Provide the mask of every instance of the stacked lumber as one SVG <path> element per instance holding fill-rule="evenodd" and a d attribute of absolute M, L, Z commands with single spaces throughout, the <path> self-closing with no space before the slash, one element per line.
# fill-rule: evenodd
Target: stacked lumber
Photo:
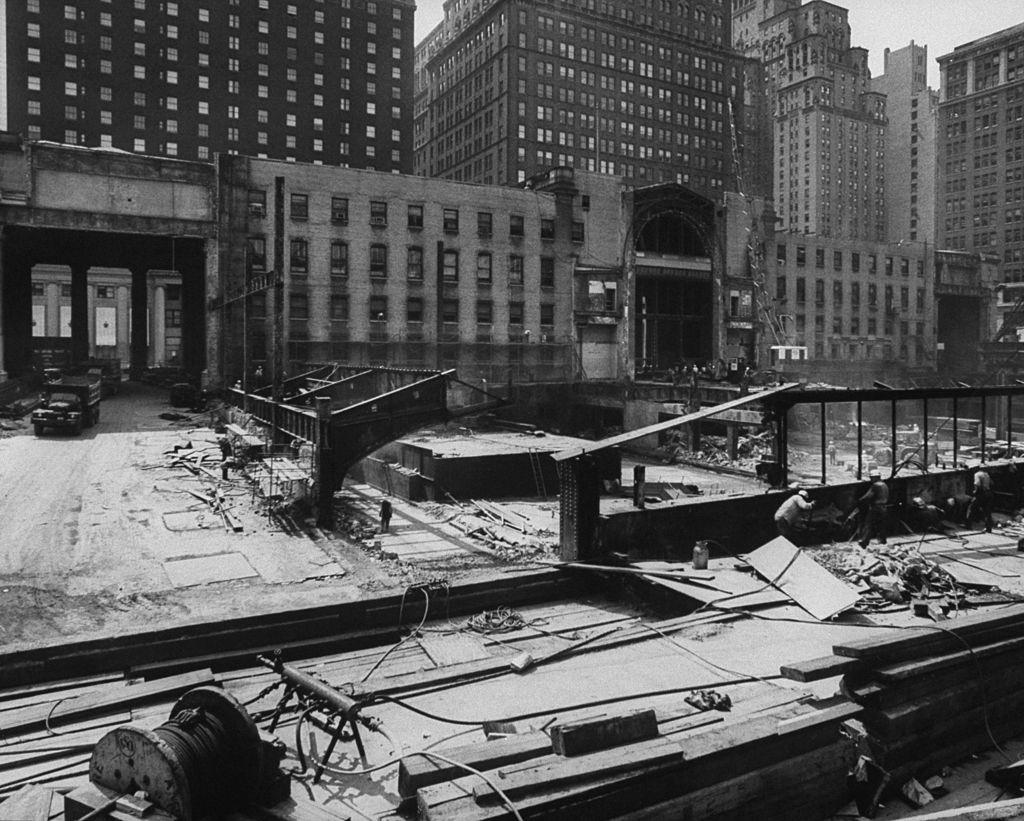
<path fill-rule="evenodd" d="M 894 629 L 833 647 L 837 658 L 847 662 L 842 682 L 843 693 L 865 708 L 862 719 L 876 763 L 891 773 L 896 784 L 904 777 L 926 772 L 1024 732 L 1024 690 L 1019 686 L 1024 674 L 1024 605 L 1013 605 L 997 611 L 960 618 L 924 628 Z M 820 670 L 825 660 L 815 660 Z"/>
<path fill-rule="evenodd" d="M 658 734 L 650 738 L 650 721 L 634 715 L 616 717 L 617 727 L 596 732 L 587 727 L 586 738 L 608 740 L 619 727 L 626 731 L 616 746 L 573 755 L 556 755 L 550 738 L 538 733 L 445 752 L 446 757 L 481 770 L 525 818 L 639 818 L 764 819 L 803 819 L 830 815 L 849 800 L 845 779 L 856 757 L 855 744 L 840 733 L 840 723 L 860 713 L 860 708 L 843 700 L 825 705 L 795 705 L 771 713 L 723 718 L 718 714 L 698 713 L 660 721 Z M 511 810 L 484 780 L 441 762 L 421 762 L 415 758 L 403 763 L 399 778 L 400 793 L 409 800 L 414 794 L 419 817 L 428 821 L 476 821 L 511 817 Z M 579 724 L 562 731 L 579 733 Z"/>

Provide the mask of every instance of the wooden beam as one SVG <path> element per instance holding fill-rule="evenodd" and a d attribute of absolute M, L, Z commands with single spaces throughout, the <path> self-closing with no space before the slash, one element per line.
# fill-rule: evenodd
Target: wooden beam
<path fill-rule="evenodd" d="M 826 656 L 780 666 L 780 674 L 789 679 L 800 682 L 812 682 L 840 675 L 853 671 L 862 669 L 864 665 L 859 660 L 835 655 Z"/>
<path fill-rule="evenodd" d="M 720 412 L 732 409 L 797 387 L 799 383 L 787 383 L 703 409 L 696 412 L 597 441 L 587 445 L 552 454 L 552 458 L 557 462 L 581 456 L 633 441 L 639 438 L 675 428 L 695 421 L 714 416 Z"/>

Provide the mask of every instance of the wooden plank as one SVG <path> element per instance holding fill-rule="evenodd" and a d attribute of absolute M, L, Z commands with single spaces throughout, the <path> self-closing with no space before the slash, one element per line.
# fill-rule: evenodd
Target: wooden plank
<path fill-rule="evenodd" d="M 491 653 L 484 647 L 483 642 L 472 636 L 460 633 L 450 635 L 440 635 L 434 634 L 418 638 L 417 641 L 427 655 L 438 667 L 491 658 Z"/>
<path fill-rule="evenodd" d="M 975 673 L 974 661 L 999 655 L 1024 651 L 1024 636 L 975 647 L 970 650 L 945 654 L 920 660 L 909 661 L 875 668 L 874 674 L 879 679 L 886 682 L 899 681 L 923 675 L 928 675 L 947 668 L 967 665 L 972 675 Z"/>
<path fill-rule="evenodd" d="M 7 734 L 48 725 L 56 726 L 72 719 L 115 710 L 122 710 L 145 701 L 162 698 L 168 699 L 198 686 L 217 683 L 211 671 L 207 669 L 129 686 L 109 685 L 98 688 L 90 693 L 5 713 L 0 716 L 0 733 Z"/>
<path fill-rule="evenodd" d="M 635 808 L 642 801 L 654 803 L 676 797 L 681 793 L 708 787 L 745 772 L 753 772 L 799 755 L 815 752 L 836 742 L 838 726 L 831 721 L 779 735 L 776 716 L 762 716 L 724 723 L 669 744 L 662 739 L 635 744 L 580 759 L 544 758 L 536 762 L 502 769 L 498 784 L 530 818 L 587 817 L 586 806 L 601 806 L 600 817 L 614 816 L 606 802 L 610 793 L 618 795 L 622 813 Z M 430 821 L 477 821 L 506 817 L 507 811 L 498 803 L 479 804 L 471 795 L 479 779 L 466 778 L 418 791 L 420 815 Z M 572 780 L 569 769 L 577 768 L 576 779 Z M 657 753 L 658 763 L 646 754 Z M 543 780 L 549 774 L 556 777 L 550 781 Z M 568 807 L 572 807 L 572 815 L 565 814 Z"/>
<path fill-rule="evenodd" d="M 848 673 L 857 670 L 862 670 L 864 666 L 859 660 L 835 655 L 830 655 L 780 666 L 780 673 L 788 679 L 800 682 L 812 682 Z"/>
<path fill-rule="evenodd" d="M 48 821 L 53 789 L 34 784 L 30 784 L 20 789 L 0 804 L 0 821 Z"/>
<path fill-rule="evenodd" d="M 964 650 L 964 639 L 971 646 L 989 643 L 1005 638 L 1019 636 L 1024 625 L 1024 605 L 1014 604 L 1000 609 L 967 616 L 961 616 L 944 623 L 941 630 L 931 625 L 918 625 L 908 628 L 894 628 L 880 631 L 871 637 L 846 641 L 833 646 L 833 651 L 836 655 L 874 660 L 907 660 L 941 652 L 951 652 Z"/>
<path fill-rule="evenodd" d="M 662 821 L 666 819 L 700 819 L 704 821 L 803 821 L 831 816 L 850 801 L 846 777 L 856 758 L 853 745 L 841 739 L 826 747 L 768 766 L 751 773 L 745 773 L 693 792 L 616 816 L 619 821 Z"/>
<path fill-rule="evenodd" d="M 569 757 L 604 749 L 631 742 L 654 738 L 658 735 L 658 724 L 654 709 L 647 708 L 613 716 L 604 716 L 557 724 L 550 728 L 550 733 L 552 748 L 556 754 Z"/>
<path fill-rule="evenodd" d="M 699 733 L 675 738 L 660 737 L 649 741 L 633 743 L 581 758 L 565 758 L 551 756 L 502 768 L 498 786 L 513 800 L 542 790 L 549 791 L 561 786 L 572 786 L 620 775 L 627 778 L 657 770 L 668 781 L 681 774 L 679 768 L 692 765 L 696 759 L 715 760 L 714 778 L 775 762 L 784 756 L 801 753 L 834 741 L 838 725 L 836 714 L 825 710 L 820 722 L 780 730 L 777 715 L 746 717 L 721 724 Z M 422 815 L 432 819 L 431 810 L 476 792 L 475 802 L 495 802 L 498 797 L 486 788 L 478 789 L 479 779 L 468 776 L 443 785 L 421 789 L 418 793 L 418 805 Z"/>
<path fill-rule="evenodd" d="M 997 801 L 965 807 L 957 807 L 925 814 L 918 814 L 914 816 L 915 821 L 1003 821 L 1007 819 L 1019 819 L 1024 818 L 1024 798 L 1011 798 L 1003 801 Z"/>
<path fill-rule="evenodd" d="M 749 554 L 746 559 L 762 577 L 791 597 L 798 605 L 819 620 L 825 620 L 855 605 L 860 599 L 858 594 L 781 535 Z"/>

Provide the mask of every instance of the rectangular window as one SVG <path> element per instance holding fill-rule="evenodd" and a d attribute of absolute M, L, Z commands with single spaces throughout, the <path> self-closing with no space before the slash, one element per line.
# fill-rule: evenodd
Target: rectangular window
<path fill-rule="evenodd" d="M 821 269 L 825 267 L 825 248 L 815 248 L 815 261 L 816 268 Z"/>
<path fill-rule="evenodd" d="M 459 317 L 459 299 L 450 298 L 442 300 L 441 305 L 442 323 L 454 324 L 458 323 Z"/>
<path fill-rule="evenodd" d="M 857 252 L 851 252 L 851 268 L 852 272 L 856 273 L 860 273 L 860 254 Z"/>
<path fill-rule="evenodd" d="M 541 257 L 540 262 L 540 286 L 549 288 L 554 287 L 555 281 L 555 261 L 554 257 Z"/>
<path fill-rule="evenodd" d="M 332 197 L 331 202 L 331 219 L 332 223 L 344 225 L 348 224 L 349 202 L 347 198 L 339 197 Z"/>
<path fill-rule="evenodd" d="M 407 224 L 409 228 L 418 229 L 423 229 L 423 220 L 424 214 L 423 205 L 416 204 L 408 205 L 407 216 Z"/>
<path fill-rule="evenodd" d="M 387 276 L 387 246 L 382 244 L 374 244 L 370 246 L 370 273 L 371 277 L 375 277 L 382 278 Z"/>
<path fill-rule="evenodd" d="M 798 277 L 796 281 L 796 302 L 802 304 L 806 302 L 806 281 L 804 277 Z"/>
<path fill-rule="evenodd" d="M 833 252 L 833 269 L 837 271 L 841 271 L 843 266 L 843 255 L 842 251 L 837 250 Z"/>
<path fill-rule="evenodd" d="M 802 267 L 806 266 L 806 248 L 803 246 L 796 246 L 796 262 L 797 266 Z"/>
<path fill-rule="evenodd" d="M 446 234 L 457 234 L 459 231 L 459 214 L 458 209 L 445 208 L 443 211 L 443 229 Z"/>
<path fill-rule="evenodd" d="M 332 240 L 330 248 L 330 274 L 337 276 L 348 276 L 348 246 L 346 242 L 339 240 Z"/>
<path fill-rule="evenodd" d="M 387 202 L 383 201 L 370 201 L 370 226 L 387 226 Z"/>
<path fill-rule="evenodd" d="M 308 194 L 302 194 L 292 193 L 290 196 L 290 216 L 292 220 L 308 220 Z"/>
<path fill-rule="evenodd" d="M 492 237 L 493 219 L 491 212 L 477 212 L 477 231 L 478 237 L 485 238 Z"/>
<path fill-rule="evenodd" d="M 583 243 L 585 240 L 585 226 L 583 221 L 573 221 L 571 228 L 572 232 L 571 237 L 572 242 L 577 243 Z"/>
<path fill-rule="evenodd" d="M 524 217 L 521 215 L 512 214 L 510 217 L 510 230 L 509 232 L 511 237 L 523 237 L 525 232 L 524 227 Z"/>
<path fill-rule="evenodd" d="M 409 297 L 407 300 L 407 322 L 412 323 L 422 323 L 424 312 L 423 309 L 423 299 L 418 297 Z"/>
<path fill-rule="evenodd" d="M 290 319 L 308 319 L 309 315 L 308 296 L 304 293 L 291 293 L 289 296 L 289 315 Z"/>
<path fill-rule="evenodd" d="M 387 320 L 387 296 L 371 296 L 369 302 L 369 317 L 371 322 L 382 322 Z"/>
<path fill-rule="evenodd" d="M 480 283 L 490 283 L 492 280 L 492 255 L 488 252 L 480 252 L 477 256 L 477 281 Z"/>
<path fill-rule="evenodd" d="M 540 323 L 543 328 L 550 328 L 554 326 L 554 305 L 545 303 L 540 305 Z"/>
<path fill-rule="evenodd" d="M 541 218 L 541 226 L 540 233 L 541 239 L 552 240 L 555 238 L 555 221 L 552 219 L 545 219 Z"/>
<path fill-rule="evenodd" d="M 333 320 L 344 321 L 349 319 L 349 299 L 347 294 L 331 294 L 330 301 L 330 318 Z"/>
<path fill-rule="evenodd" d="M 509 303 L 509 324 L 515 326 L 520 326 L 523 324 L 524 312 L 524 302 L 515 301 Z"/>
<path fill-rule="evenodd" d="M 290 270 L 295 273 L 305 274 L 308 270 L 308 244 L 306 238 L 293 238 L 290 242 Z"/>
<path fill-rule="evenodd" d="M 250 271 L 259 273 L 266 270 L 266 241 L 264 237 L 260 236 L 248 237 L 248 261 Z"/>
<path fill-rule="evenodd" d="M 416 246 L 408 247 L 407 254 L 407 279 L 415 281 L 422 281 L 423 277 L 423 251 L 421 247 Z"/>
<path fill-rule="evenodd" d="M 509 271 L 508 278 L 510 284 L 518 285 L 522 285 L 524 280 L 524 263 L 522 255 L 509 255 Z"/>
<path fill-rule="evenodd" d="M 493 321 L 493 303 L 489 300 L 478 300 L 476 304 L 476 320 L 477 324 L 490 325 Z"/>
<path fill-rule="evenodd" d="M 458 282 L 459 252 L 455 250 L 445 250 L 443 253 L 443 280 L 446 282 Z"/>

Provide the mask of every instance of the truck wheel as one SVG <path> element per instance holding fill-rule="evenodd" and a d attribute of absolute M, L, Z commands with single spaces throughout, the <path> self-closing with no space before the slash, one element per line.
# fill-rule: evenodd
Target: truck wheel
<path fill-rule="evenodd" d="M 44 435 L 45 425 L 38 423 L 34 423 L 34 432 L 37 437 L 41 437 Z"/>

